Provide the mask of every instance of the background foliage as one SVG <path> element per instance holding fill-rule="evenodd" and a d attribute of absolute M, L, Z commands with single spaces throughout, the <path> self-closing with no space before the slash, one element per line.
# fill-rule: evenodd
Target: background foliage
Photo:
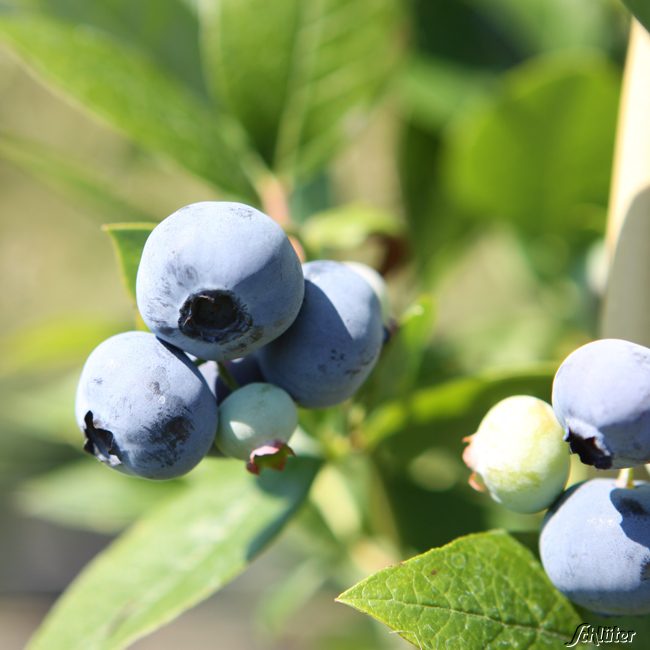
<path fill-rule="evenodd" d="M 54 522 L 43 534 L 55 539 L 60 526 L 112 535 L 139 521 L 84 572 L 34 639 L 33 648 L 119 647 L 164 623 L 236 576 L 284 526 L 276 551 L 285 573 L 273 582 L 253 565 L 255 635 L 243 647 L 356 648 L 402 647 L 403 641 L 333 602 L 334 596 L 378 569 L 461 536 L 497 527 L 532 533 L 520 538 L 534 549 L 539 517 L 509 515 L 469 489 L 460 459 L 461 438 L 473 432 L 486 409 L 503 396 L 524 392 L 548 399 L 556 363 L 577 344 L 595 337 L 604 275 L 602 245 L 628 14 L 621 4 L 607 0 L 306 0 L 159 0 L 87 2 L 83 0 L 6 0 L 0 3 L 0 85 L 6 100 L 0 107 L 0 262 L 4 283 L 0 345 L 0 501 L 3 517 L 0 587 L 4 592 L 60 590 L 62 577 L 44 586 L 33 568 L 28 579 L 8 567 L 31 565 L 43 553 L 57 563 L 56 544 L 25 545 L 33 516 Z M 76 379 L 86 353 L 110 333 L 133 327 L 133 297 L 119 289 L 119 272 L 130 288 L 141 246 L 152 224 L 186 203 L 215 198 L 240 199 L 280 214 L 286 198 L 299 236 L 311 258 L 360 259 L 384 272 L 401 327 L 354 405 L 302 414 L 304 457 L 286 474 L 255 481 L 224 461 L 210 460 L 185 479 L 157 485 L 110 474 L 82 455 L 72 413 Z M 464 539 L 368 579 L 340 597 L 422 647 L 467 647 L 468 637 L 484 648 L 503 633 L 510 646 L 529 644 L 524 628 L 543 645 L 571 632 L 588 614 L 576 612 L 549 586 L 530 552 L 504 532 Z M 438 571 L 442 562 L 458 578 L 471 562 L 487 590 L 484 601 L 462 602 L 462 585 L 450 594 L 467 616 L 449 627 L 449 636 L 434 640 L 442 621 L 375 604 L 390 594 L 412 604 L 410 570 Z M 315 604 L 331 621 L 329 633 L 296 623 L 296 616 Z M 494 575 L 493 556 L 512 558 L 505 576 Z M 490 588 L 503 596 L 503 607 L 494 613 Z M 78 615 L 90 598 L 97 605 L 93 616 Z M 240 611 L 240 627 L 251 629 L 251 612 Z"/>

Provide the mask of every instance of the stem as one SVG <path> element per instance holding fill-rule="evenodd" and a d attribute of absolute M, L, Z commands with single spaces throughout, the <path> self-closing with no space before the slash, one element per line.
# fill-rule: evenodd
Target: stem
<path fill-rule="evenodd" d="M 620 470 L 618 476 L 616 480 L 616 486 L 620 488 L 626 489 L 630 489 L 634 487 L 634 468 L 625 468 Z"/>
<path fill-rule="evenodd" d="M 236 390 L 240 387 L 239 384 L 234 377 L 227 367 L 224 362 L 217 362 L 218 370 L 218 375 L 222 380 L 227 387 L 232 391 Z"/>
<path fill-rule="evenodd" d="M 275 176 L 268 174 L 258 183 L 258 191 L 261 199 L 263 211 L 276 221 L 283 228 L 291 230 L 293 225 L 290 213 L 288 193 L 283 184 Z"/>
<path fill-rule="evenodd" d="M 269 173 L 261 178 L 257 185 L 257 191 L 261 199 L 263 211 L 272 218 L 281 226 L 287 235 L 297 255 L 301 262 L 306 262 L 306 256 L 304 248 L 300 240 L 299 233 L 299 229 L 296 225 L 291 216 L 289 202 L 289 192 L 286 186 L 276 177 Z"/>
<path fill-rule="evenodd" d="M 621 338 L 650 346 L 650 293 L 646 290 L 650 282 L 650 255 L 648 249 L 650 238 L 650 220 L 646 217 L 650 211 L 650 101 L 650 34 L 634 19 L 631 30 L 621 99 L 609 210 L 606 242 L 610 265 L 607 290 L 604 301 L 601 325 L 601 336 Z"/>

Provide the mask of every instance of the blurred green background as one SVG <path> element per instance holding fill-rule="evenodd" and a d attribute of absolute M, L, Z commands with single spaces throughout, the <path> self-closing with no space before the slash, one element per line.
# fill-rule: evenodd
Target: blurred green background
<path fill-rule="evenodd" d="M 389 562 L 492 526 L 535 531 L 539 518 L 508 516 L 465 486 L 468 473 L 460 461 L 461 437 L 472 433 L 487 408 L 502 396 L 525 391 L 549 399 L 550 379 L 559 360 L 580 343 L 596 336 L 599 304 L 606 274 L 603 242 L 620 83 L 629 19 L 622 4 L 613 0 L 404 0 L 382 13 L 366 2 L 331 3 L 333 19 L 367 35 L 341 54 L 350 66 L 330 83 L 336 101 L 304 127 L 309 146 L 290 150 L 292 112 L 277 133 L 272 117 L 282 108 L 283 30 L 268 33 L 267 24 L 283 24 L 293 3 L 245 2 L 246 11 L 223 9 L 230 28 L 217 39 L 209 32 L 212 3 L 187 0 L 28 0 L 0 2 L 0 15 L 46 16 L 72 28 L 71 34 L 99 33 L 153 66 L 202 106 L 233 114 L 258 153 L 290 188 L 290 204 L 308 249 L 313 255 L 366 261 L 385 273 L 396 316 L 411 324 L 392 346 L 346 422 L 358 420 L 365 453 L 345 453 L 318 478 L 308 506 L 275 548 L 221 594 L 135 647 L 200 647 L 257 648 L 402 648 L 403 642 L 332 601 L 343 588 Z M 51 601 L 109 537 L 178 487 L 175 483 L 156 485 L 112 475 L 83 455 L 73 416 L 75 382 L 86 354 L 107 335 L 133 327 L 133 307 L 121 284 L 109 237 L 99 229 L 104 222 L 158 221 L 186 203 L 229 196 L 188 156 L 148 145 L 156 139 L 139 126 L 115 130 L 107 114 L 98 119 L 58 90 L 64 83 L 47 86 L 21 62 L 31 50 L 15 46 L 0 50 L 0 271 L 4 279 L 0 302 L 0 620 L 3 648 L 21 647 Z M 107 87 L 87 94 L 88 105 L 104 94 L 126 105 L 131 89 L 105 60 Z M 304 417 L 314 430 L 334 431 L 331 451 L 343 445 L 335 411 Z M 154 122 L 167 108 L 161 89 L 145 107 Z M 337 119 L 338 141 L 319 139 Z M 219 56 L 220 67 L 210 70 L 204 60 Z M 35 31 L 35 52 L 43 32 Z"/>

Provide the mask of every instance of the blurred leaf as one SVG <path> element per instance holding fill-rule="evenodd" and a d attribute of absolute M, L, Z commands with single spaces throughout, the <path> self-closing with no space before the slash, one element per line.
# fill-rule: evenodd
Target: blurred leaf
<path fill-rule="evenodd" d="M 445 130 L 432 130 L 433 123 L 426 127 L 413 120 L 404 124 L 398 159 L 400 179 L 400 189 L 403 200 L 405 220 L 407 225 L 409 245 L 417 266 L 418 278 L 421 282 L 421 289 L 427 289 L 435 286 L 436 275 L 446 271 L 452 265 L 466 245 L 475 237 L 476 224 L 470 220 L 450 202 L 442 186 L 441 169 L 441 138 Z"/>
<path fill-rule="evenodd" d="M 528 394 L 550 400 L 552 380 L 558 364 L 541 364 L 526 369 L 490 371 L 474 376 L 455 379 L 430 387 L 417 390 L 402 399 L 385 403 L 370 414 L 364 424 L 364 432 L 369 445 L 377 444 L 383 440 L 390 443 L 389 437 L 395 436 L 394 444 L 390 447 L 395 459 L 412 457 L 427 448 L 451 443 L 459 451 L 462 447 L 461 437 L 474 433 L 480 421 L 489 408 L 505 397 L 516 394 Z"/>
<path fill-rule="evenodd" d="M 433 334 L 435 315 L 434 303 L 430 296 L 423 295 L 405 311 L 400 320 L 397 330 L 385 345 L 378 363 L 360 392 L 360 400 L 371 408 L 389 399 L 395 399 L 406 395 L 414 387 L 425 350 Z"/>
<path fill-rule="evenodd" d="M 483 95 L 496 81 L 493 74 L 432 57 L 418 56 L 410 60 L 403 73 L 400 87 L 402 104 L 409 119 L 422 127 L 436 132 L 460 110 L 468 103 Z"/>
<path fill-rule="evenodd" d="M 637 20 L 643 24 L 646 30 L 650 30 L 650 4 L 648 4 L 647 0 L 622 0 L 628 8 L 634 15 Z"/>
<path fill-rule="evenodd" d="M 2 412 L 2 419 L 12 428 L 32 437 L 44 438 L 50 442 L 73 444 L 81 450 L 83 441 L 75 421 L 74 408 L 75 395 L 80 371 L 76 370 L 64 376 L 58 376 L 44 383 L 37 383 L 32 378 L 28 390 L 24 387 L 10 387 L 1 394 L 0 405 Z"/>
<path fill-rule="evenodd" d="M 99 28 L 132 47 L 140 50 L 167 72 L 173 74 L 180 81 L 187 84 L 200 93 L 206 93 L 202 76 L 198 40 L 198 23 L 195 13 L 181 0 L 102 0 L 98 3 L 85 0 L 26 0 L 27 5 L 37 8 L 50 15 L 77 25 L 81 23 Z"/>
<path fill-rule="evenodd" d="M 69 159 L 34 141 L 30 141 L 4 132 L 0 132 L 0 156 L 14 164 L 64 196 L 69 197 L 92 209 L 92 215 L 101 214 L 109 215 L 113 218 L 117 215 L 125 219 L 142 219 L 150 217 L 144 210 L 124 200 L 110 188 L 108 184 L 88 171 L 87 167 L 82 167 Z"/>
<path fill-rule="evenodd" d="M 497 647 L 497 637 L 499 646 L 555 649 L 570 639 L 581 620 L 566 599 L 553 586 L 532 554 L 503 531 L 494 531 L 460 538 L 441 548 L 435 549 L 369 577 L 342 594 L 338 600 L 376 618 L 418 648 L 431 650 L 441 648 L 457 649 Z"/>
<path fill-rule="evenodd" d="M 185 483 L 180 480 L 158 482 L 138 480 L 103 467 L 94 460 L 83 460 L 72 463 L 19 485 L 15 497 L 16 505 L 27 514 L 63 525 L 105 533 L 114 533 L 135 521 L 138 517 L 147 513 L 162 500 L 176 495 Z"/>
<path fill-rule="evenodd" d="M 77 27 L 42 18 L 5 17 L 0 20 L 0 38 L 42 77 L 144 146 L 165 154 L 192 172 L 214 184 L 225 192 L 254 200 L 251 178 L 257 173 L 251 170 L 251 159 L 227 118 L 214 115 L 210 108 L 154 67 L 147 59 L 97 31 L 87 27 Z"/>
<path fill-rule="evenodd" d="M 214 592 L 238 575 L 277 534 L 303 501 L 318 468 L 318 463 L 305 459 L 291 459 L 283 473 L 266 472 L 258 479 L 247 474 L 241 462 L 207 459 L 198 469 L 200 476 L 177 497 L 163 504 L 141 520 L 89 564 L 56 604 L 28 646 L 33 650 L 58 649 L 74 650 L 95 647 L 124 648 L 136 639 L 156 629 Z"/>
<path fill-rule="evenodd" d="M 451 192 L 458 203 L 485 219 L 508 220 L 522 232 L 533 237 L 561 236 L 580 241 L 591 239 L 603 230 L 608 194 L 618 100 L 618 79 L 610 64 L 595 58 L 565 58 L 549 58 L 528 63 L 508 75 L 501 89 L 493 98 L 463 115 L 448 133 L 448 154 L 443 164 L 448 174 Z"/>
<path fill-rule="evenodd" d="M 299 546 L 303 547 L 312 557 L 321 557 L 333 563 L 344 551 L 339 540 L 329 526 L 320 509 L 314 502 L 311 495 L 295 518 L 291 531 L 293 537 Z"/>
<path fill-rule="evenodd" d="M 546 51 L 583 48 L 605 49 L 611 46 L 616 33 L 613 27 L 616 11 L 609 0 L 530 0 L 524 3 L 519 0 L 470 0 L 470 4 L 486 18 L 502 29 L 521 51 L 529 55 Z"/>
<path fill-rule="evenodd" d="M 285 577 L 282 583 L 275 585 L 264 594 L 258 606 L 256 616 L 265 636 L 270 635 L 275 638 L 281 635 L 286 629 L 290 627 L 290 623 L 305 605 L 317 592 L 329 578 L 330 570 L 320 559 L 309 559 L 304 561 Z"/>
<path fill-rule="evenodd" d="M 119 330 L 121 324 L 104 320 L 85 314 L 75 314 L 57 319 L 49 319 L 31 326 L 24 326 L 17 330 L 0 337 L 0 379 L 8 375 L 19 373 L 33 373 L 41 378 L 47 373 L 76 366 L 85 358 L 96 345 Z"/>
<path fill-rule="evenodd" d="M 488 497 L 475 492 L 465 483 L 470 473 L 464 465 L 460 467 L 454 483 L 441 490 L 431 490 L 429 486 L 425 486 L 411 474 L 412 462 L 404 462 L 400 465 L 386 453 L 375 455 L 383 488 L 394 522 L 401 548 L 422 552 L 434 546 L 445 544 L 458 536 L 485 530 L 488 526 L 488 518 L 491 501 Z M 448 458 L 454 456 L 460 461 L 461 456 L 458 450 L 453 451 L 438 447 L 447 453 Z M 424 445 L 423 434 L 419 441 Z M 427 449 L 431 446 L 430 440 Z"/>
<path fill-rule="evenodd" d="M 74 460 L 76 452 L 69 447 L 43 440 L 36 442 L 29 436 L 22 435 L 23 432 L 12 427 L 11 423 L 6 421 L 0 407 L 0 489 L 5 497 L 5 502 L 15 488 L 15 483 L 22 481 L 31 476 L 35 476 L 51 470 L 63 464 Z"/>
<path fill-rule="evenodd" d="M 117 223 L 104 225 L 103 230 L 108 233 L 112 241 L 120 270 L 123 283 L 130 297 L 135 303 L 136 297 L 136 277 L 143 248 L 149 235 L 157 224 L 153 223 Z"/>
<path fill-rule="evenodd" d="M 359 126 L 367 111 L 386 82 L 396 60 L 397 29 L 400 24 L 399 4 L 393 0 L 276 0 L 270 3 L 265 0 L 224 0 L 213 3 L 203 3 L 204 49 L 206 64 L 218 96 L 244 126 L 257 149 L 272 168 L 281 174 L 309 173 L 318 169 Z"/>
<path fill-rule="evenodd" d="M 359 204 L 349 204 L 310 216 L 300 230 L 301 239 L 309 249 L 320 252 L 327 249 L 342 250 L 356 248 L 363 244 L 370 235 L 377 234 L 391 236 L 398 236 L 403 230 L 403 226 L 397 218 L 388 213 L 370 206 Z"/>

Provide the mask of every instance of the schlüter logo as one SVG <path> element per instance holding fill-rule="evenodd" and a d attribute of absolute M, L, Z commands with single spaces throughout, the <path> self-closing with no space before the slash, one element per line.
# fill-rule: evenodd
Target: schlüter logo
<path fill-rule="evenodd" d="M 588 624 L 581 624 L 576 629 L 570 642 L 564 644 L 567 648 L 572 648 L 579 644 L 585 644 L 590 643 L 596 646 L 603 644 L 622 643 L 632 643 L 636 632 L 634 631 L 627 631 L 621 630 L 618 626 L 610 627 L 604 627 L 600 626 L 596 628 Z"/>

